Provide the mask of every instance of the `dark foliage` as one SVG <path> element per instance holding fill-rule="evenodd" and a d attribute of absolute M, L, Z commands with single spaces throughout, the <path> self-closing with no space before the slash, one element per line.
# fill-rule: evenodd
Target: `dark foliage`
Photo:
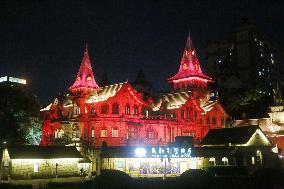
<path fill-rule="evenodd" d="M 36 132 L 40 132 L 41 121 L 39 120 L 39 116 L 40 104 L 36 96 L 30 93 L 26 88 L 20 86 L 0 85 L 0 120 L 1 124 L 0 131 L 0 142 L 6 141 L 8 145 L 36 144 L 34 143 L 41 138 Z M 33 136 L 37 136 L 37 138 L 33 138 Z"/>

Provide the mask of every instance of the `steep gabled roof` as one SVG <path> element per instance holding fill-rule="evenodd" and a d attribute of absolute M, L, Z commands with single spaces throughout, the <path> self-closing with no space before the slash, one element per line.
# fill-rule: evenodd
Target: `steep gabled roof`
<path fill-rule="evenodd" d="M 230 143 L 234 145 L 245 144 L 249 141 L 252 136 L 259 128 L 259 130 L 261 129 L 257 126 L 245 126 L 243 127 L 226 128 L 220 129 L 215 129 L 209 130 L 209 131 L 202 141 L 201 144 L 202 145 L 226 145 Z"/>
<path fill-rule="evenodd" d="M 83 158 L 79 151 L 75 147 L 71 146 L 19 146 L 17 147 L 8 147 L 8 152 L 11 160 L 12 159 L 46 159 L 65 158 Z"/>
<path fill-rule="evenodd" d="M 123 87 L 121 86 L 128 84 L 125 82 L 123 83 L 121 83 L 110 85 L 103 87 L 102 87 L 97 91 L 92 92 L 90 96 L 88 98 L 86 102 L 88 103 L 92 103 L 104 101 L 116 95 L 116 93 Z"/>
<path fill-rule="evenodd" d="M 162 104 L 164 104 L 166 109 L 173 109 L 178 108 L 184 104 L 188 99 L 190 97 L 191 93 L 192 92 L 189 91 L 185 92 L 181 92 L 165 94 L 158 98 L 159 99 L 154 100 L 153 105 L 153 110 L 156 111 L 160 109 Z"/>

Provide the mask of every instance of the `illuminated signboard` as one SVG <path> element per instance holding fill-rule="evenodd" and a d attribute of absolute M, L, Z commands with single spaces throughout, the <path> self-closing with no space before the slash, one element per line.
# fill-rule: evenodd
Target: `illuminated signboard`
<path fill-rule="evenodd" d="M 159 147 L 143 148 L 140 147 L 135 149 L 135 157 L 147 157 L 166 158 L 187 158 L 191 157 L 191 148 L 179 147 Z"/>

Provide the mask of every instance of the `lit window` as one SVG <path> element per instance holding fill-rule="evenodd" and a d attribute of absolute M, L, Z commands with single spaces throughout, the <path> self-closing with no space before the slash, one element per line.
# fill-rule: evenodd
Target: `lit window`
<path fill-rule="evenodd" d="M 79 107 L 75 105 L 74 108 L 74 115 L 79 115 L 80 113 L 80 107 Z"/>
<path fill-rule="evenodd" d="M 209 165 L 214 166 L 216 165 L 216 162 L 214 157 L 211 157 L 209 160 Z"/>
<path fill-rule="evenodd" d="M 254 165 L 255 165 L 255 157 L 252 157 L 251 160 L 251 164 Z"/>
<path fill-rule="evenodd" d="M 63 138 L 64 134 L 64 132 L 61 128 L 60 130 L 56 129 L 54 135 L 55 133 L 54 137 L 57 138 Z"/>
<path fill-rule="evenodd" d="M 85 108 L 85 114 L 89 113 L 88 112 L 88 110 L 86 106 Z"/>
<path fill-rule="evenodd" d="M 195 53 L 195 51 L 192 51 L 192 55 L 196 54 Z"/>
<path fill-rule="evenodd" d="M 37 173 L 39 172 L 39 162 L 34 162 L 34 172 Z"/>
<path fill-rule="evenodd" d="M 102 129 L 101 132 L 101 137 L 107 137 L 107 130 L 106 129 Z"/>
<path fill-rule="evenodd" d="M 223 157 L 222 159 L 223 165 L 228 165 L 228 158 L 227 157 Z"/>
<path fill-rule="evenodd" d="M 219 65 L 222 61 L 221 58 L 220 60 L 218 60 Z"/>
<path fill-rule="evenodd" d="M 262 40 L 261 42 L 260 40 L 259 45 L 262 46 L 263 44 Z"/>
<path fill-rule="evenodd" d="M 263 58 L 265 56 L 261 53 L 260 52 L 260 57 Z"/>
<path fill-rule="evenodd" d="M 94 138 L 95 136 L 95 132 L 93 127 L 91 130 L 91 137 Z"/>
<path fill-rule="evenodd" d="M 117 128 L 113 128 L 112 131 L 112 137 L 118 137 L 118 129 Z"/>

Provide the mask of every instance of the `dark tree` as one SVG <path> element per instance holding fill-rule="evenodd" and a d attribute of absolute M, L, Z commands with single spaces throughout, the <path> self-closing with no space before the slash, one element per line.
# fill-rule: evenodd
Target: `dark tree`
<path fill-rule="evenodd" d="M 6 141 L 8 145 L 37 144 L 40 142 L 41 134 L 40 128 L 41 124 L 39 117 L 40 104 L 36 96 L 32 94 L 23 86 L 14 85 L 8 84 L 1 84 L 0 87 L 0 141 L 2 142 Z"/>

